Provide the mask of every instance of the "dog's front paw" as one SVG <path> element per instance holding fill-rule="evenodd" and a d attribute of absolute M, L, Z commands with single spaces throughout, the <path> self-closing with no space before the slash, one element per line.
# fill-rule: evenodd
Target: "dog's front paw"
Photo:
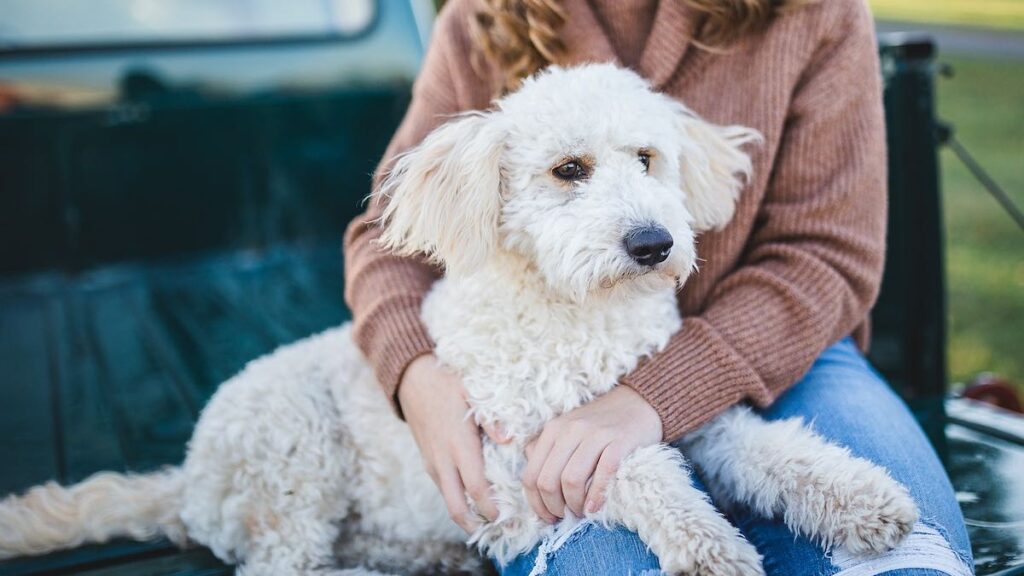
<path fill-rule="evenodd" d="M 877 473 L 870 475 L 864 483 L 859 486 L 860 490 L 851 497 L 846 505 L 842 506 L 840 525 L 834 542 L 854 554 L 879 554 L 895 548 L 912 530 L 918 518 L 918 508 L 905 487 L 891 478 L 881 468 L 876 468 Z"/>
<path fill-rule="evenodd" d="M 691 576 L 764 576 L 760 554 L 736 529 L 718 514 L 712 517 L 690 519 L 687 526 L 677 531 L 670 545 L 661 550 L 656 550 L 663 571 L 668 574 Z"/>

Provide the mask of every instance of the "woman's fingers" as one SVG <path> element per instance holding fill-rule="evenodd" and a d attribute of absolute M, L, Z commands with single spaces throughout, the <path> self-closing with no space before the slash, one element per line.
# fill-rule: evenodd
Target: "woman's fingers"
<path fill-rule="evenodd" d="M 487 436 L 491 439 L 491 441 L 499 445 L 511 443 L 512 439 L 505 431 L 501 424 L 497 423 L 493 424 L 485 424 L 481 426 Z"/>
<path fill-rule="evenodd" d="M 611 481 L 614 477 L 624 456 L 624 452 L 622 448 L 613 443 L 607 446 L 602 453 L 596 467 L 590 487 L 587 491 L 585 509 L 586 513 L 594 513 L 600 510 L 606 500 L 606 491 Z"/>
<path fill-rule="evenodd" d="M 472 434 L 466 440 L 466 445 L 460 450 L 456 454 L 459 475 L 466 492 L 476 505 L 479 512 L 490 521 L 495 521 L 498 516 L 498 509 L 491 497 L 490 485 L 485 476 L 481 443 L 476 427 L 472 425 Z"/>
<path fill-rule="evenodd" d="M 470 509 L 465 497 L 466 492 L 457 470 L 453 465 L 438 471 L 437 478 L 440 489 L 451 519 L 467 533 L 472 533 L 479 525 L 479 521 Z"/>
<path fill-rule="evenodd" d="M 442 366 L 431 353 L 416 359 L 407 367 L 398 391 L 398 398 L 409 426 L 416 441 L 428 472 L 441 491 L 452 519 L 467 532 L 474 530 L 482 519 L 471 508 L 467 500 L 468 493 L 480 515 L 492 521 L 498 517 L 497 507 L 491 498 L 491 489 L 485 477 L 480 430 L 468 416 L 469 410 L 461 380 L 458 374 Z"/>
<path fill-rule="evenodd" d="M 560 519 L 565 516 L 566 505 L 562 488 L 562 475 L 566 465 L 579 445 L 579 438 L 570 436 L 564 436 L 557 439 L 548 453 L 537 480 L 537 488 L 544 504 L 548 511 Z"/>
<path fill-rule="evenodd" d="M 541 470 L 546 460 L 547 455 L 553 444 L 554 435 L 549 433 L 546 428 L 537 439 L 526 446 L 527 464 L 521 477 L 522 483 L 526 497 L 530 506 L 539 517 L 549 523 L 557 522 L 558 518 L 548 510 L 541 496 L 537 485 Z"/>
<path fill-rule="evenodd" d="M 572 455 L 562 472 L 561 481 L 561 486 L 566 505 L 578 517 L 582 517 L 584 513 L 584 507 L 588 481 L 593 475 L 602 454 L 609 442 L 601 438 L 595 438 L 581 444 Z"/>

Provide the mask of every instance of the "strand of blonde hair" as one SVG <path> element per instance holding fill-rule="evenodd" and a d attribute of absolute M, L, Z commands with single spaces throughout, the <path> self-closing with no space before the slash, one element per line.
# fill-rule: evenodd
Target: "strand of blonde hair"
<path fill-rule="evenodd" d="M 482 55 L 497 66 L 503 76 L 499 92 L 514 90 L 522 79 L 550 64 L 559 63 L 566 50 L 559 36 L 566 19 L 564 8 L 558 0 L 484 0 L 485 7 L 471 18 L 470 28 L 474 41 L 481 49 Z"/>

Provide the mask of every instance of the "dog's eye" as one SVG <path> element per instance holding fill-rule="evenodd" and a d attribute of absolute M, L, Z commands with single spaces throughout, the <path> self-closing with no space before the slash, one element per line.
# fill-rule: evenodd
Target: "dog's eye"
<path fill-rule="evenodd" d="M 557 178 L 568 181 L 575 181 L 583 179 L 587 176 L 586 170 L 582 164 L 574 159 L 555 167 L 552 172 Z"/>
<path fill-rule="evenodd" d="M 649 172 L 651 158 L 651 154 L 645 151 L 638 152 L 638 158 L 644 169 L 645 174 L 648 170 Z"/>

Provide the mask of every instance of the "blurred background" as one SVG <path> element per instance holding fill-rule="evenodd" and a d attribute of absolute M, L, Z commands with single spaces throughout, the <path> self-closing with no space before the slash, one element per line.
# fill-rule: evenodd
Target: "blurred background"
<path fill-rule="evenodd" d="M 1018 205 L 1024 204 L 1024 0 L 870 0 L 880 32 L 907 30 L 927 31 L 938 40 L 939 62 L 950 65 L 951 73 L 939 77 L 936 88 L 938 116 L 954 126 L 957 136 Z M 1010 380 L 1024 394 L 1024 234 L 947 147 L 942 149 L 940 156 L 947 266 L 949 327 L 948 352 L 951 379 L 965 383 L 981 372 L 993 372 Z"/>

